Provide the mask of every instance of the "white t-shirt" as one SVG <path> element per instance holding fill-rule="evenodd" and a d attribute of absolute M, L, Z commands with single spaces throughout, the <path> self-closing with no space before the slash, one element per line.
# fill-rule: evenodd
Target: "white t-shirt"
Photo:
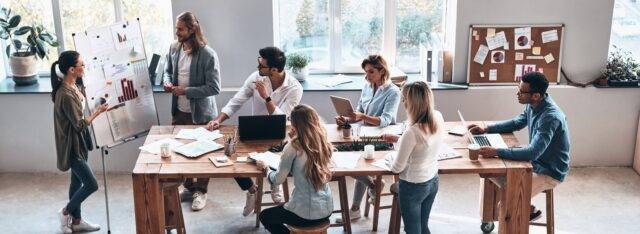
<path fill-rule="evenodd" d="M 179 53 L 178 68 L 177 66 L 178 72 L 178 85 L 184 87 L 189 87 L 190 68 L 192 57 L 190 54 L 185 53 L 185 52 L 182 48 Z M 190 104 L 189 100 L 187 99 L 186 95 L 178 96 L 177 102 L 179 111 L 187 113 L 191 113 Z"/>
<path fill-rule="evenodd" d="M 422 183 L 431 179 L 437 175 L 438 171 L 438 166 L 437 155 L 440 145 L 443 143 L 445 134 L 444 121 L 441 113 L 434 110 L 434 117 L 439 127 L 436 133 L 426 133 L 421 130 L 419 125 L 415 124 L 409 127 L 398 141 L 398 154 L 396 158 L 390 166 L 391 170 L 395 173 L 399 173 L 399 178 L 408 182 L 415 183 Z"/>

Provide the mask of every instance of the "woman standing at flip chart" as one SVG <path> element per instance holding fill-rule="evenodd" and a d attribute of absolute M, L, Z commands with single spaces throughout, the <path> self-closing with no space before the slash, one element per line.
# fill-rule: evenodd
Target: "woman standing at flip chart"
<path fill-rule="evenodd" d="M 52 100 L 54 104 L 54 127 L 58 170 L 65 171 L 71 169 L 71 180 L 69 192 L 69 202 L 58 213 L 62 233 L 97 231 L 100 230 L 100 226 L 89 222 L 81 217 L 81 204 L 84 200 L 98 189 L 97 181 L 87 162 L 88 158 L 88 152 L 93 146 L 88 131 L 88 127 L 96 117 L 107 110 L 108 104 L 99 105 L 91 116 L 83 117 L 83 108 L 86 100 L 82 92 L 75 82 L 84 75 L 84 63 L 77 51 L 66 51 L 61 53 L 58 60 L 52 64 L 51 70 Z"/>

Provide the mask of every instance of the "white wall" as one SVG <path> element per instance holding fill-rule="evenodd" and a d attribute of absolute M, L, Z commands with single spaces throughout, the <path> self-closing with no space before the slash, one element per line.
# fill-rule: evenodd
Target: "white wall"
<path fill-rule="evenodd" d="M 611 21 L 612 1 L 594 0 L 535 1 L 519 0 L 458 0 L 458 17 L 455 74 L 456 82 L 465 80 L 468 28 L 469 24 L 551 23 L 564 22 L 567 26 L 565 37 L 564 64 L 568 73 L 580 81 L 590 80 L 605 63 Z M 630 166 L 632 162 L 640 104 L 640 89 L 604 89 L 558 86 L 550 88 L 550 93 L 567 114 L 571 137 L 571 163 L 575 166 Z M 173 0 L 174 15 L 187 9 L 196 12 L 205 28 L 205 32 L 214 48 L 219 53 L 222 67 L 223 91 L 217 98 L 219 110 L 234 93 L 232 86 L 238 86 L 255 67 L 258 48 L 273 44 L 272 34 L 271 1 L 267 0 L 207 1 Z M 56 171 L 55 153 L 53 139 L 52 106 L 48 94 L 0 94 L 0 172 Z M 468 120 L 498 120 L 511 117 L 522 111 L 522 106 L 515 101 L 515 87 L 473 87 L 468 90 L 435 90 L 436 104 L 448 121 L 457 121 L 456 109 L 461 108 Z M 131 171 L 138 153 L 137 147 L 143 143 L 141 138 L 125 145 L 115 148 L 108 157 L 108 169 L 114 171 Z M 327 99 L 330 94 L 344 96 L 356 101 L 360 92 L 318 92 L 305 92 L 302 102 L 314 106 L 326 120 L 335 114 Z M 169 110 L 170 96 L 166 94 L 155 94 L 162 124 L 168 124 L 170 117 Z M 95 170 L 99 169 L 99 151 L 93 151 L 91 162 Z M 526 142 L 526 130 L 517 133 L 520 140 Z M 246 107 L 240 114 L 249 112 Z M 403 116 L 403 110 L 399 110 L 399 116 Z"/>
<path fill-rule="evenodd" d="M 191 11 L 196 15 L 202 26 L 210 46 L 217 52 L 220 60 L 223 87 L 240 87 L 244 81 L 257 68 L 258 49 L 268 46 L 273 46 L 273 16 L 271 0 L 173 0 L 172 5 L 174 17 L 185 11 Z"/>

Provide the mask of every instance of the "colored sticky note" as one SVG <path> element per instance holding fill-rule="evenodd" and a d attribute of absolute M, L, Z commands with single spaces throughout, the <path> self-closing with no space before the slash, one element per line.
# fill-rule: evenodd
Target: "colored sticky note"
<path fill-rule="evenodd" d="M 546 63 L 550 63 L 554 61 L 555 60 L 553 55 L 551 54 L 553 53 L 548 53 L 550 54 L 547 54 L 544 58 L 546 62 Z"/>
<path fill-rule="evenodd" d="M 532 54 L 535 55 L 540 55 L 541 51 L 541 47 L 533 47 L 532 50 Z"/>
<path fill-rule="evenodd" d="M 495 28 L 488 28 L 487 31 L 487 37 L 493 37 L 495 34 L 495 30 L 496 32 Z"/>

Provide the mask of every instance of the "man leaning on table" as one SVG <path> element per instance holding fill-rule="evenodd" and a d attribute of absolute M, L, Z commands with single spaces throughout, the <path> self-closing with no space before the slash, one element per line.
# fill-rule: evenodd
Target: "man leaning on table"
<path fill-rule="evenodd" d="M 251 100 L 252 108 L 252 115 L 289 115 L 294 107 L 298 105 L 302 97 L 303 91 L 302 87 L 299 82 L 284 70 L 286 62 L 286 57 L 283 51 L 276 47 L 266 47 L 259 50 L 257 70 L 250 75 L 240 89 L 221 111 L 218 117 L 208 123 L 208 129 L 211 130 L 219 128 L 221 123 L 238 111 L 247 101 Z M 242 190 L 247 191 L 246 198 L 246 203 L 242 215 L 247 216 L 254 211 L 257 191 L 257 187 L 250 178 L 243 177 L 234 178 Z M 276 203 L 283 203 L 283 194 L 280 186 L 271 186 L 271 199 Z"/>
<path fill-rule="evenodd" d="M 528 127 L 530 144 L 521 148 L 510 148 L 498 149 L 491 147 L 482 147 L 479 153 L 485 157 L 497 157 L 510 160 L 523 161 L 530 161 L 533 167 L 532 186 L 531 198 L 547 189 L 553 189 L 565 179 L 569 169 L 569 151 L 570 147 L 569 138 L 569 133 L 565 115 L 552 99 L 546 92 L 548 87 L 548 81 L 542 73 L 535 72 L 524 75 L 518 87 L 517 98 L 520 103 L 525 105 L 524 112 L 512 119 L 496 123 L 485 127 L 473 124 L 467 127 L 473 134 L 496 133 L 508 133 Z M 541 217 L 542 212 L 532 205 L 530 219 L 535 220 Z M 493 178 L 492 181 L 502 187 L 506 182 L 505 178 Z"/>

